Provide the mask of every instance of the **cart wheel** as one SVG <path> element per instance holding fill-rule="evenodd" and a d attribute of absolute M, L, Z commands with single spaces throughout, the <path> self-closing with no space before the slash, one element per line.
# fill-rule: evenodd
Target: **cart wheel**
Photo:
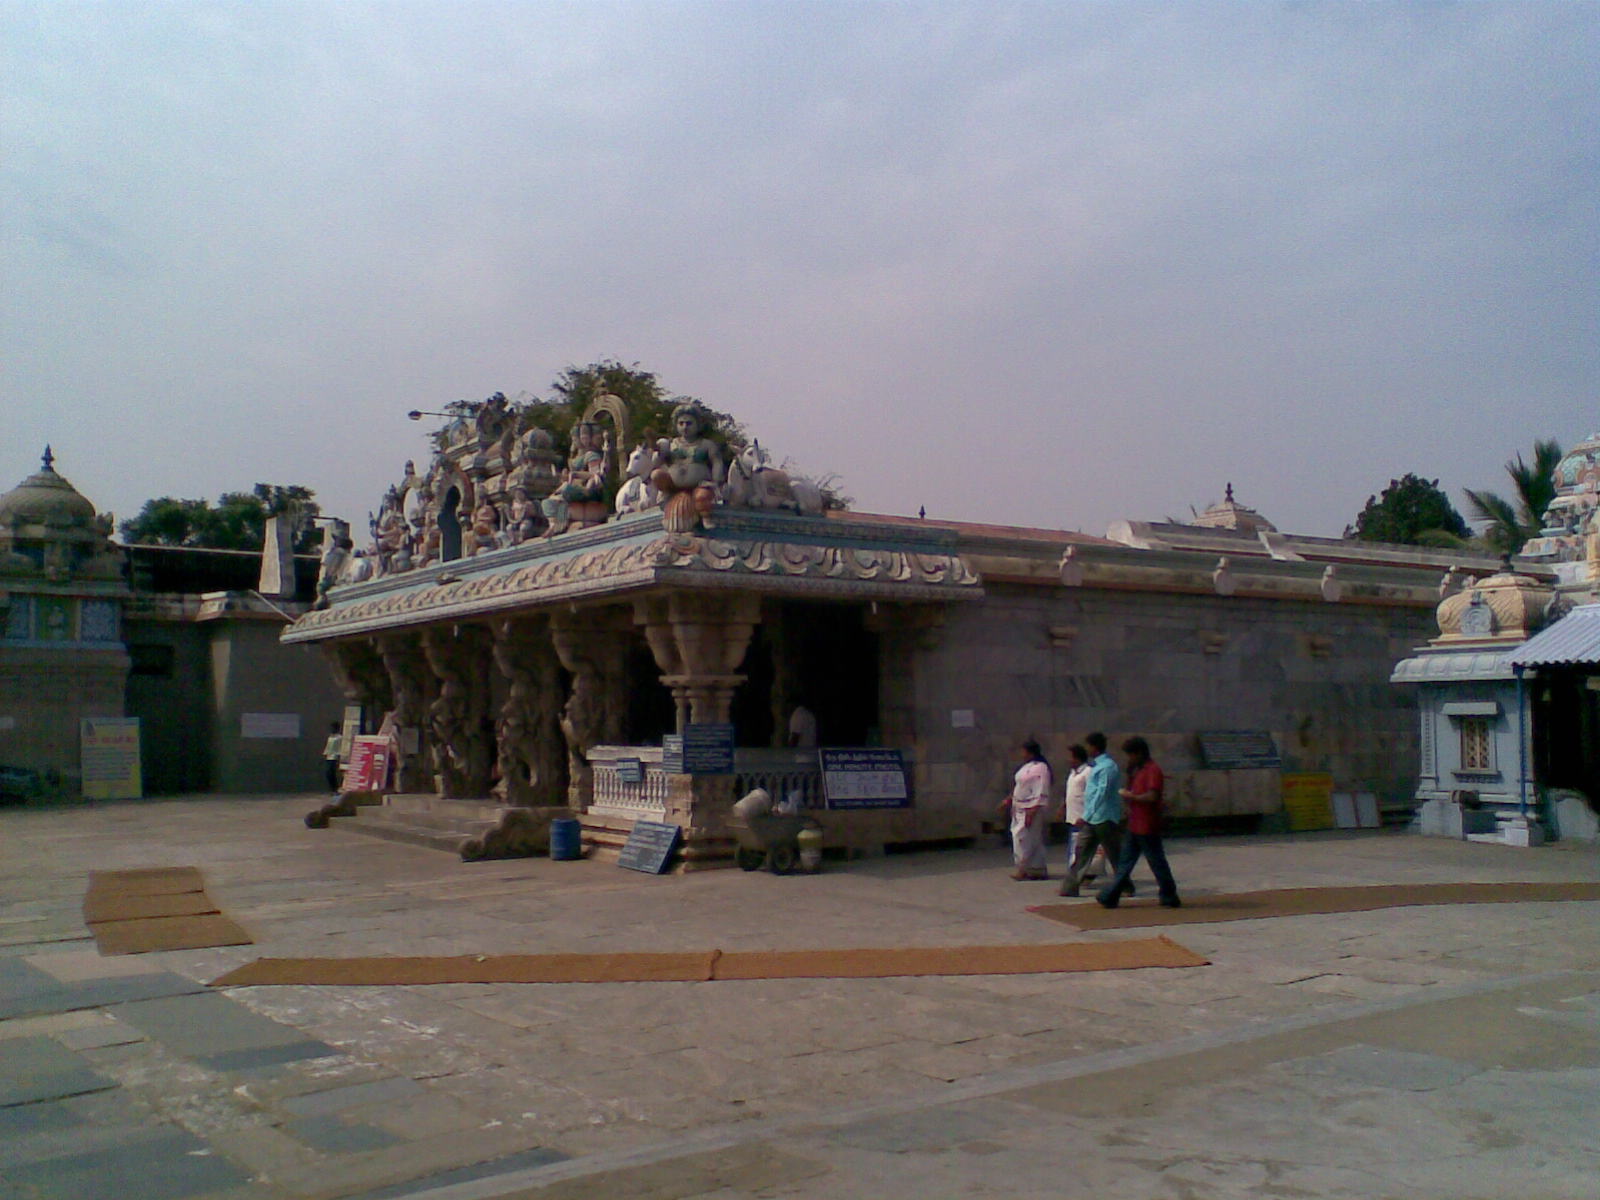
<path fill-rule="evenodd" d="M 787 874 L 793 871 L 797 861 L 798 853 L 795 846 L 785 843 L 779 843 L 770 848 L 767 855 L 767 864 L 770 871 L 775 874 Z"/>
<path fill-rule="evenodd" d="M 762 852 L 741 847 L 736 849 L 736 865 L 743 871 L 750 872 L 760 868 L 765 858 Z"/>

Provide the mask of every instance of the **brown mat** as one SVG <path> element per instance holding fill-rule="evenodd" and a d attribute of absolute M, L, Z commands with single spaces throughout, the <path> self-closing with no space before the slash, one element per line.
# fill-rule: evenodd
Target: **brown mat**
<path fill-rule="evenodd" d="M 552 983 L 741 980 L 772 978 L 875 978 L 910 975 L 959 975 L 1035 973 L 1207 965 L 1207 960 L 1162 937 L 1137 941 L 1011 946 L 790 951 L 578 954 L 313 959 L 309 958 L 262 959 L 242 966 L 212 981 L 210 986 L 315 985 L 372 986 L 474 982 Z"/>
<path fill-rule="evenodd" d="M 103 891 L 86 896 L 83 905 L 84 919 L 92 925 L 100 922 L 211 914 L 220 912 L 205 891 L 151 895 L 136 894 L 130 895 Z"/>
<path fill-rule="evenodd" d="M 752 952 L 724 952 L 716 962 L 715 977 L 720 980 L 780 978 L 877 978 L 898 976 L 1019 974 L 1092 971 L 1154 967 L 1190 967 L 1207 965 L 1207 960 L 1164 937 L 1134 941 L 1030 945 Z"/>
<path fill-rule="evenodd" d="M 253 940 L 241 927 L 227 917 L 218 914 L 105 922 L 92 926 L 101 955 L 133 954 L 167 950 L 192 949 L 220 946 L 250 944 Z"/>
<path fill-rule="evenodd" d="M 249 986 L 303 984 L 352 986 L 463 983 L 530 982 L 703 981 L 711 978 L 715 951 L 673 953 L 564 954 L 425 957 L 267 958 L 243 965 L 212 981 L 212 986 Z"/>
<path fill-rule="evenodd" d="M 118 955 L 252 943 L 252 939 L 240 926 L 222 914 L 204 891 L 202 872 L 192 866 L 92 872 L 82 909 L 102 955 Z"/>
<path fill-rule="evenodd" d="M 1346 912 L 1362 912 L 1402 906 L 1600 900 L 1600 883 L 1586 882 L 1549 883 L 1520 882 L 1512 883 L 1464 883 L 1302 888 L 1190 897 L 1177 909 L 1160 908 L 1155 900 L 1124 900 L 1117 909 L 1106 910 L 1092 900 L 1075 903 L 1032 906 L 1028 911 L 1085 930 L 1095 930 L 1232 921 Z"/>
<path fill-rule="evenodd" d="M 150 868 L 120 871 L 98 871 L 90 873 L 88 893 L 92 895 L 111 893 L 126 895 L 150 895 L 198 892 L 203 890 L 203 881 L 200 870 L 193 867 L 171 867 L 167 868 Z"/>

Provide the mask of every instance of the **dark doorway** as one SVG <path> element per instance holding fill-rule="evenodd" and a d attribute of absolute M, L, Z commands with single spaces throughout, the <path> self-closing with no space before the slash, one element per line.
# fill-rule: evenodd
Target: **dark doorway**
<path fill-rule="evenodd" d="M 446 492 L 438 516 L 438 523 L 441 534 L 441 561 L 453 561 L 461 558 L 462 538 L 459 512 L 461 493 L 458 487 L 452 486 Z"/>
<path fill-rule="evenodd" d="M 1534 777 L 1545 787 L 1573 789 L 1584 793 L 1591 807 L 1600 812 L 1600 692 L 1590 685 L 1600 682 L 1600 677 L 1569 670 L 1545 671 L 1529 683 L 1533 729 Z"/>
<path fill-rule="evenodd" d="M 630 645 L 627 662 L 628 689 L 625 743 L 631 745 L 657 745 L 665 735 L 676 732 L 676 709 L 670 688 L 661 681 L 661 672 L 645 640 L 640 636 Z"/>
<path fill-rule="evenodd" d="M 784 605 L 781 653 L 788 678 L 791 701 L 804 703 L 817 718 L 820 745 L 869 746 L 880 741 L 878 680 L 879 638 L 865 627 L 865 612 L 860 606 L 795 603 Z"/>

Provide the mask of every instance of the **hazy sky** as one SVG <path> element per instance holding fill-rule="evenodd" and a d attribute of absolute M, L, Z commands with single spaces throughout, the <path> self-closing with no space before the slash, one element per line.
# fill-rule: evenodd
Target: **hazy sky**
<path fill-rule="evenodd" d="M 0 1 L 0 490 L 30 474 L 48 440 L 62 472 L 101 507 L 129 517 L 151 495 L 213 498 L 260 481 L 304 484 L 359 527 L 407 458 L 427 458 L 426 429 L 403 414 L 502 391 L 543 394 L 562 368 L 610 356 L 655 371 L 666 386 L 737 414 L 778 457 L 838 479 L 862 509 L 1102 531 L 1111 519 L 1177 516 L 1220 498 L 1225 483 L 1287 531 L 1336 534 L 1391 477 L 1412 470 L 1459 489 L 1504 486 L 1503 461 L 1542 436 L 1568 444 L 1600 428 L 1600 4 L 941 3 L 75 3 Z"/>

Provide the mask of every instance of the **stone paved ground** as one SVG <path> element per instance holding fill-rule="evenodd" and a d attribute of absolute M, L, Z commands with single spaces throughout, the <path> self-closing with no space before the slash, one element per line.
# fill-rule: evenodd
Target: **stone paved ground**
<path fill-rule="evenodd" d="M 533 860 L 464 864 L 448 855 L 300 825 L 308 798 L 208 798 L 0 812 L 0 1194 L 31 1198 L 543 1197 L 857 1197 L 916 1189 L 926 1196 L 1055 1196 L 1088 1189 L 1129 1197 L 1340 1196 L 1593 1197 L 1600 1172 L 1600 903 L 1441 907 L 1178 927 L 1169 936 L 1213 960 L 1209 968 L 1031 976 L 655 984 L 202 988 L 203 983 L 256 956 L 945 945 L 1141 938 L 1147 930 L 1082 934 L 1025 912 L 1054 888 L 1010 882 L 998 847 L 838 862 L 815 878 L 724 872 L 655 879 L 597 863 Z M 1174 841 L 1172 863 L 1187 896 L 1279 886 L 1399 882 L 1600 879 L 1595 847 L 1519 850 L 1383 832 Z M 211 896 L 258 939 L 254 946 L 100 958 L 80 917 L 89 870 L 197 864 Z"/>

